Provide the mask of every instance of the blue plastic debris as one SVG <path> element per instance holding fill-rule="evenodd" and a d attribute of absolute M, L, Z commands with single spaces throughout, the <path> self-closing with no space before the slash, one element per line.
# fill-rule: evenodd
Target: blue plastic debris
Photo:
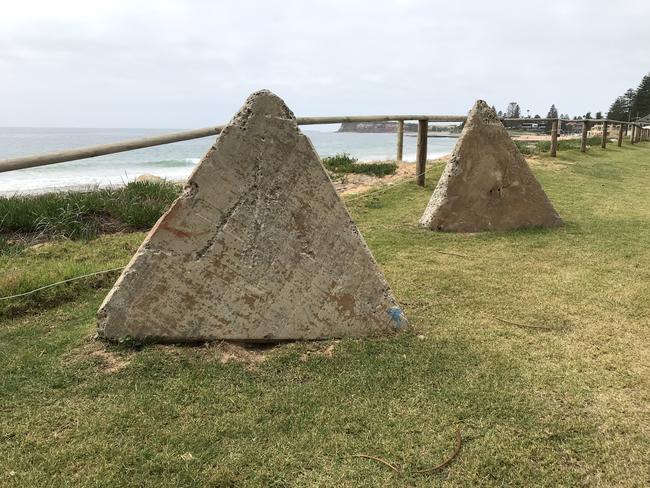
<path fill-rule="evenodd" d="M 404 320 L 404 315 L 402 311 L 399 307 L 392 307 L 387 310 L 387 312 L 393 322 L 396 329 L 400 329 L 402 327 Z"/>

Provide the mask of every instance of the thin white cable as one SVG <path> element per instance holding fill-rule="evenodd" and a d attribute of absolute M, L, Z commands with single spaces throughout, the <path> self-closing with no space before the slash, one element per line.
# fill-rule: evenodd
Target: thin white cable
<path fill-rule="evenodd" d="M 79 276 L 61 281 L 50 284 L 19 294 L 4 297 L 0 297 L 0 301 L 8 300 L 25 296 L 30 295 L 39 291 L 63 284 L 79 280 L 85 278 L 97 275 L 104 274 L 115 271 L 122 270 L 126 267 L 124 266 L 116 268 L 95 272 Z"/>
<path fill-rule="evenodd" d="M 63 284 L 80 280 L 89 277 L 125 269 L 125 266 L 105 270 L 91 273 L 53 283 L 41 287 L 19 294 L 2 297 L 0 297 L 0 301 L 2 301 L 27 296 L 46 289 Z M 401 181 L 384 186 L 374 191 L 365 192 L 355 195 L 348 199 L 344 200 L 346 204 L 356 200 L 374 195 L 383 193 L 393 188 L 410 182 L 412 177 L 406 177 Z M 415 175 L 415 178 L 424 175 L 433 168 L 428 168 L 422 173 Z"/>

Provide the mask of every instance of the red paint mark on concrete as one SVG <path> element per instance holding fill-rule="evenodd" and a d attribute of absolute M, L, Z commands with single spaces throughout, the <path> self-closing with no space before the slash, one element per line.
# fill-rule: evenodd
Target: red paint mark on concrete
<path fill-rule="evenodd" d="M 176 229 L 170 226 L 169 225 L 165 219 L 160 225 L 159 228 L 163 229 L 169 232 L 175 236 L 175 237 L 182 238 L 188 238 L 193 236 L 193 234 L 191 233 Z"/>

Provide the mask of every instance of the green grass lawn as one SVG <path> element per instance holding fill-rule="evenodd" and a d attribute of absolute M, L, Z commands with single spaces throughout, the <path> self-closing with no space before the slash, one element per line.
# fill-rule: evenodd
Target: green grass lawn
<path fill-rule="evenodd" d="M 409 318 L 414 330 L 389 339 L 297 343 L 251 348 L 216 343 L 200 347 L 148 346 L 138 349 L 106 345 L 94 339 L 96 310 L 117 275 L 113 273 L 50 289 L 25 299 L 0 302 L 0 486 L 241 486 L 245 487 L 522 486 L 648 486 L 650 482 L 650 143 L 604 150 L 593 146 L 586 155 L 571 150 L 533 160 L 532 167 L 567 225 L 561 229 L 455 235 L 429 232 L 416 226 L 442 168 L 435 165 L 423 189 L 410 182 L 379 193 L 348 199 L 350 210 Z M 0 253 L 0 297 L 81 274 L 125 265 L 145 234 L 128 232 L 86 241 L 59 241 L 34 247 L 5 246 Z M 429 473 L 416 473 L 444 461 L 454 449 L 457 426 L 462 430 L 462 449 L 446 468 Z M 353 456 L 360 454 L 379 457 L 402 468 L 401 475 L 372 460 Z"/>

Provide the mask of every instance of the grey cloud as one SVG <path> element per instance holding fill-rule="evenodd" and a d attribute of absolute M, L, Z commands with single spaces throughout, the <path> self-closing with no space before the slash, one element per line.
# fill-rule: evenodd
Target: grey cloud
<path fill-rule="evenodd" d="M 479 96 L 501 109 L 512 99 L 533 113 L 545 114 L 552 102 L 563 112 L 574 114 L 607 109 L 613 98 L 634 85 L 650 70 L 649 28 L 650 3 L 635 0 L 619 3 L 609 1 L 531 2 L 466 0 L 462 2 L 336 0 L 324 1 L 144 1 L 83 2 L 79 0 L 61 0 L 54 2 L 19 1 L 7 8 L 0 33 L 0 89 L 3 104 L 0 125 L 194 127 L 226 121 L 251 91 L 267 87 L 282 95 L 298 115 L 313 115 L 398 112 L 464 113 Z"/>

